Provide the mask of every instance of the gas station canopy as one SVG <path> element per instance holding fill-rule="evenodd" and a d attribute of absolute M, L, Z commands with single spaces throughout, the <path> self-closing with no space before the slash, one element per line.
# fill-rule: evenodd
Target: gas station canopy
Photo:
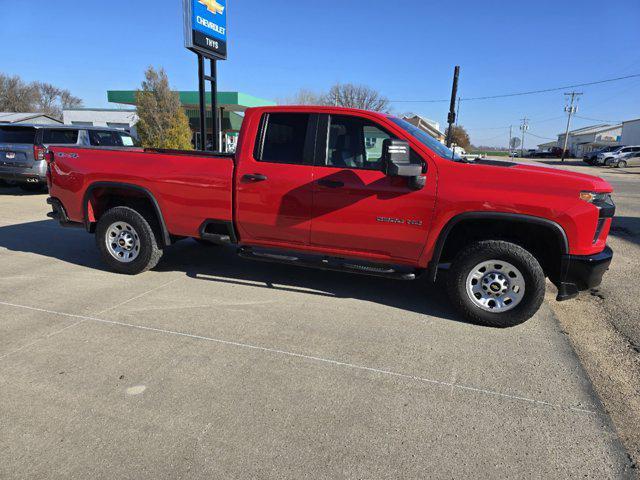
<path fill-rule="evenodd" d="M 248 108 L 264 106 L 272 106 L 277 104 L 272 101 L 256 97 L 240 92 L 218 92 L 217 96 L 218 106 L 225 111 L 238 112 L 243 112 Z M 136 91 L 118 91 L 108 91 L 108 101 L 114 103 L 132 105 L 136 105 Z M 199 101 L 199 93 L 196 91 L 179 91 L 180 103 L 187 109 L 198 109 Z M 211 94 L 207 91 L 206 96 L 206 103 L 211 105 Z"/>

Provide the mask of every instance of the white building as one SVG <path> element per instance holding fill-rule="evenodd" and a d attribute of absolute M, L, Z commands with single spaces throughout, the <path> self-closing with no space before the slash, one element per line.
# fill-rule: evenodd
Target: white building
<path fill-rule="evenodd" d="M 444 142 L 445 136 L 440 130 L 440 124 L 432 120 L 422 117 L 418 115 L 410 115 L 403 118 L 406 121 L 419 128 L 441 142 Z"/>
<path fill-rule="evenodd" d="M 62 122 L 55 118 L 45 114 L 34 112 L 26 113 L 4 112 L 0 112 L 0 124 L 61 124 Z"/>
<path fill-rule="evenodd" d="M 613 125 L 605 124 L 590 126 L 575 130 L 569 132 L 569 137 L 567 149 L 573 157 L 581 157 L 590 152 L 599 149 L 603 147 L 620 144 L 622 132 L 622 124 Z M 565 139 L 565 133 L 559 135 L 557 144 L 559 148 L 563 148 Z"/>
<path fill-rule="evenodd" d="M 134 125 L 138 122 L 138 117 L 135 109 L 98 109 L 78 108 L 63 111 L 63 123 L 70 125 L 107 127 L 120 129 L 135 133 Z"/>
<path fill-rule="evenodd" d="M 549 142 L 537 145 L 538 149 L 538 151 L 543 152 L 547 152 L 552 150 L 552 149 L 557 147 L 558 145 L 557 141 L 551 141 L 553 142 Z"/>
<path fill-rule="evenodd" d="M 640 145 L 640 117 L 639 119 L 631 120 L 623 122 L 622 127 L 622 135 L 621 144 L 629 146 L 635 146 Z"/>

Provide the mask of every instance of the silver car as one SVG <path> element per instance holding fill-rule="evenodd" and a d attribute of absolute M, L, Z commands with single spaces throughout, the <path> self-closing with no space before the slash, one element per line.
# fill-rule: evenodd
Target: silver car
<path fill-rule="evenodd" d="M 598 154 L 596 161 L 596 165 L 605 166 L 610 166 L 615 165 L 617 161 L 627 154 L 640 152 L 640 146 L 625 146 L 610 152 L 605 152 Z"/>
<path fill-rule="evenodd" d="M 638 150 L 631 152 L 626 153 L 613 161 L 610 165 L 611 165 L 617 168 L 625 168 L 629 166 L 640 166 L 640 147 Z"/>
<path fill-rule="evenodd" d="M 68 145 L 102 147 L 135 147 L 136 143 L 133 137 L 126 131 L 114 129 L 95 127 L 84 127 L 61 125 L 48 125 L 0 124 L 0 183 L 11 184 L 16 184 L 25 190 L 42 190 L 46 184 L 46 169 L 45 153 L 48 145 Z"/>

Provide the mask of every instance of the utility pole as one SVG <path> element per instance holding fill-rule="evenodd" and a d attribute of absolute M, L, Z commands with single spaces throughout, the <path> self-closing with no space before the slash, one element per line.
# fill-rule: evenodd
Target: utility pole
<path fill-rule="evenodd" d="M 570 101 L 569 106 L 566 106 L 564 111 L 568 113 L 568 118 L 565 135 L 561 161 L 564 162 L 566 157 L 566 152 L 568 144 L 568 138 L 572 116 L 577 112 L 577 106 L 573 106 L 576 99 L 583 95 L 583 93 L 572 91 L 573 92 L 563 94 L 567 97 L 570 97 Z"/>
<path fill-rule="evenodd" d="M 521 118 L 522 123 L 520 127 L 521 132 L 522 130 L 521 147 L 521 158 L 525 157 L 524 156 L 524 152 L 525 134 L 529 129 L 529 127 L 528 123 L 529 119 L 526 117 L 522 119 Z"/>
<path fill-rule="evenodd" d="M 514 126 L 510 125 L 509 130 L 509 138 L 508 145 L 509 153 L 509 157 L 513 157 L 512 140 L 513 136 L 512 135 L 512 131 L 513 127 Z"/>
<path fill-rule="evenodd" d="M 455 66 L 450 108 L 448 116 L 448 129 L 446 143 L 447 141 L 447 147 L 451 147 L 453 131 L 453 127 L 456 122 L 456 100 L 458 88 L 458 82 L 460 70 L 460 66 Z"/>

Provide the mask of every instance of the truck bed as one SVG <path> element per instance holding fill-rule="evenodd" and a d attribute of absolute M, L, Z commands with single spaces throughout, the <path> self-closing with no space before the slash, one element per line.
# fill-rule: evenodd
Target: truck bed
<path fill-rule="evenodd" d="M 232 198 L 234 167 L 234 156 L 227 154 L 172 150 L 105 148 L 52 147 L 49 180 L 51 197 L 59 199 L 64 204 L 69 221 L 82 223 L 91 222 L 94 210 L 103 207 L 100 203 L 101 191 L 114 188 L 131 186 L 144 191 L 152 197 L 166 222 L 166 228 L 171 235 L 182 236 L 198 236 L 199 228 L 207 218 L 232 222 Z"/>

